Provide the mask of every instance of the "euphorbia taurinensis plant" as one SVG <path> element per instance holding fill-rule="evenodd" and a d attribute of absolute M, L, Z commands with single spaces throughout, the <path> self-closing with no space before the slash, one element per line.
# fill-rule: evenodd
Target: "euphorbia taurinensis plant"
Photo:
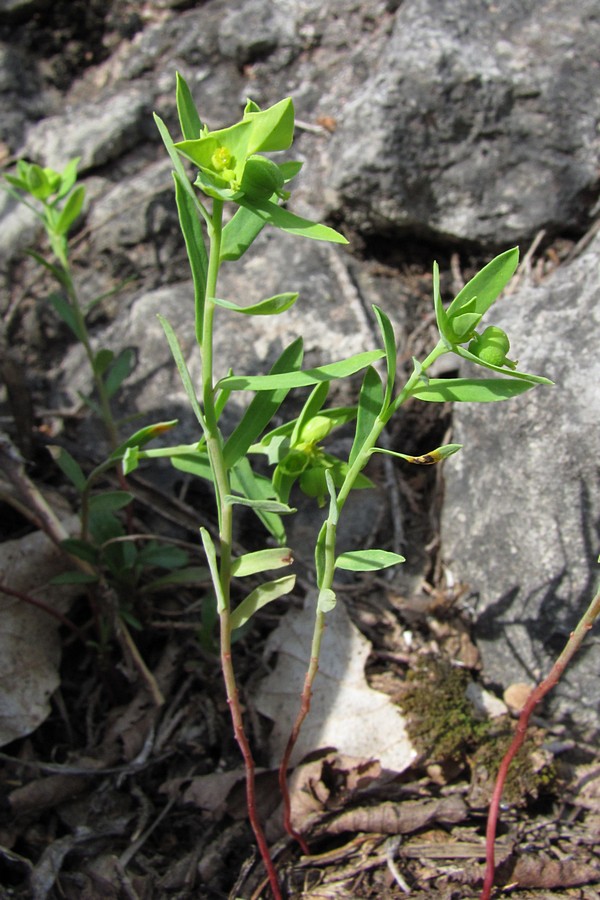
<path fill-rule="evenodd" d="M 423 360 L 414 359 L 408 378 L 399 378 L 396 340 L 392 324 L 381 308 L 372 308 L 381 334 L 381 347 L 313 368 L 302 368 L 303 349 L 301 336 L 286 347 L 266 374 L 240 374 L 233 371 L 218 380 L 214 373 L 213 342 L 216 316 L 244 315 L 261 316 L 282 315 L 298 300 L 297 292 L 287 292 L 242 305 L 219 295 L 219 273 L 224 263 L 240 260 L 266 225 L 295 236 L 343 244 L 346 238 L 328 226 L 302 218 L 281 205 L 290 198 L 289 186 L 301 168 L 300 161 L 277 162 L 263 154 L 289 150 L 293 140 L 294 108 L 289 97 L 264 110 L 249 100 L 239 122 L 213 131 L 201 119 L 186 83 L 178 74 L 176 98 L 182 140 L 174 141 L 161 118 L 154 118 L 172 163 L 176 203 L 194 284 L 194 329 L 201 366 L 200 383 L 193 382 L 177 336 L 166 317 L 159 317 L 200 430 L 196 443 L 155 449 L 147 448 L 148 429 L 114 450 L 110 463 L 121 462 L 126 475 L 144 459 L 167 456 L 175 467 L 208 480 L 213 486 L 218 526 L 216 541 L 205 527 L 199 528 L 212 580 L 220 627 L 220 660 L 234 732 L 245 763 L 249 817 L 275 898 L 282 897 L 277 876 L 256 810 L 253 756 L 245 731 L 232 657 L 232 637 L 262 606 L 290 594 L 296 581 L 293 573 L 265 580 L 236 603 L 232 583 L 292 565 L 294 551 L 286 545 L 284 518 L 295 511 L 289 502 L 296 487 L 316 500 L 315 515 L 324 515 L 315 550 L 317 599 L 312 647 L 298 713 L 280 769 L 286 827 L 307 851 L 305 839 L 292 828 L 286 778 L 289 761 L 301 724 L 308 712 L 326 618 L 336 604 L 335 570 L 373 571 L 403 562 L 403 557 L 384 548 L 337 551 L 337 527 L 350 491 L 372 484 L 363 471 L 373 453 L 386 453 L 417 464 L 438 463 L 461 448 L 451 443 L 416 457 L 378 446 L 382 432 L 393 415 L 410 397 L 429 402 L 463 401 L 487 402 L 512 398 L 549 379 L 520 371 L 508 357 L 509 339 L 501 329 L 482 320 L 516 270 L 518 249 L 508 250 L 489 262 L 460 292 L 446 308 L 442 302 L 437 265 L 433 273 L 433 298 L 439 337 Z M 265 528 L 265 549 L 236 556 L 233 547 L 234 514 L 240 506 L 253 512 Z M 487 377 L 435 378 L 428 374 L 435 361 L 450 352 L 490 373 Z M 356 406 L 326 407 L 331 381 L 364 372 Z M 234 391 L 248 391 L 254 395 L 234 429 L 227 433 L 221 427 L 221 415 Z M 354 422 L 354 438 L 347 459 L 335 458 L 322 445 L 337 427 Z M 309 391 L 298 417 L 272 427 L 289 392 L 294 389 Z M 265 456 L 273 475 L 260 474 L 250 462 L 257 453 Z M 226 221 L 224 214 L 226 203 L 235 209 Z M 381 360 L 383 378 L 375 366 Z"/>

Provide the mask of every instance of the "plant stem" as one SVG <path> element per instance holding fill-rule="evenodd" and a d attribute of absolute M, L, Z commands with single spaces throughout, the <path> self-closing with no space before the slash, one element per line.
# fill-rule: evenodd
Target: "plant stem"
<path fill-rule="evenodd" d="M 63 282 L 73 314 L 79 337 L 89 363 L 100 407 L 102 421 L 106 430 L 111 450 L 115 450 L 119 443 L 118 434 L 109 399 L 103 379 L 97 369 L 89 335 L 83 312 L 81 308 L 68 261 L 66 259 L 61 260 L 64 276 Z"/>
<path fill-rule="evenodd" d="M 215 403 L 213 368 L 213 330 L 216 289 L 220 264 L 223 202 L 214 199 L 212 215 L 208 224 L 209 252 L 203 320 L 201 353 L 202 371 L 202 388 L 206 444 L 214 483 L 218 515 L 220 555 L 219 574 L 221 605 L 219 612 L 220 624 L 220 659 L 227 699 L 235 737 L 243 757 L 246 779 L 246 797 L 249 820 L 267 873 L 274 900 L 282 900 L 277 875 L 264 833 L 258 815 L 256 802 L 255 763 L 244 726 L 231 650 L 231 639 L 232 635 L 230 601 L 233 523 L 233 506 L 225 498 L 231 493 L 229 474 L 223 454 L 223 442 L 219 427 Z"/>
<path fill-rule="evenodd" d="M 317 565 L 319 591 L 332 589 L 335 568 L 337 523 L 339 517 L 358 476 L 369 460 L 371 453 L 390 418 L 409 397 L 419 382 L 422 374 L 430 367 L 437 358 L 449 350 L 441 340 L 423 362 L 419 370 L 415 369 L 396 398 L 381 410 L 355 459 L 349 468 L 337 496 L 333 518 L 329 515 L 323 526 L 325 530 L 324 551 L 325 562 L 321 574 Z M 326 624 L 325 614 L 317 607 L 312 638 L 310 659 L 302 691 L 299 711 L 292 728 L 279 768 L 279 783 L 282 795 L 284 826 L 288 834 L 298 842 L 304 854 L 308 855 L 310 851 L 306 841 L 293 827 L 291 819 L 291 804 L 287 776 L 290 760 L 303 723 L 310 710 L 313 686 L 318 670 L 322 641 Z M 319 547 L 320 535 L 317 543 Z"/>
<path fill-rule="evenodd" d="M 568 664 L 580 647 L 585 637 L 591 629 L 600 613 L 600 590 L 592 601 L 569 638 L 565 647 L 546 677 L 532 692 L 520 714 L 513 740 L 500 765 L 489 809 L 486 833 L 486 868 L 483 889 L 479 900 L 489 900 L 493 886 L 495 870 L 495 840 L 500 804 L 504 786 L 511 763 L 525 740 L 530 718 L 537 704 L 556 686 Z"/>

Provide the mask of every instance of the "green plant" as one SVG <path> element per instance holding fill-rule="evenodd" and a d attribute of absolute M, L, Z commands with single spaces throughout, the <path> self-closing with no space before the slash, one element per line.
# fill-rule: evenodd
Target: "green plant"
<path fill-rule="evenodd" d="M 83 347 L 89 364 L 96 396 L 80 395 L 82 400 L 102 421 L 112 451 L 119 445 L 118 428 L 111 407 L 111 400 L 133 369 L 134 356 L 131 350 L 124 350 L 117 357 L 109 348 L 93 349 L 86 321 L 87 316 L 99 303 L 118 288 L 96 297 L 84 306 L 80 299 L 70 258 L 69 234 L 80 215 L 85 201 L 85 187 L 77 182 L 78 157 L 69 161 L 61 173 L 21 159 L 17 162 L 15 174 L 5 174 L 6 190 L 17 200 L 32 210 L 43 225 L 56 261 L 51 261 L 36 251 L 28 250 L 29 254 L 54 277 L 61 290 L 49 294 L 48 299 L 58 315 L 69 328 Z"/>
<path fill-rule="evenodd" d="M 249 100 L 239 122 L 215 132 L 202 123 L 185 80 L 177 76 L 177 107 L 183 139 L 175 143 L 161 118 L 154 117 L 173 165 L 176 202 L 194 283 L 195 303 L 194 329 L 201 361 L 201 384 L 194 385 L 177 338 L 166 317 L 160 319 L 201 433 L 196 444 L 148 450 L 134 443 L 121 454 L 126 474 L 144 459 L 168 456 L 173 465 L 213 483 L 218 523 L 217 541 L 202 526 L 201 535 L 213 583 L 220 624 L 220 658 L 233 727 L 246 767 L 248 813 L 275 897 L 281 897 L 277 876 L 256 811 L 253 758 L 244 727 L 231 651 L 233 633 L 264 605 L 288 594 L 294 588 L 294 574 L 266 581 L 233 606 L 232 581 L 291 565 L 293 553 L 285 544 L 284 516 L 295 512 L 289 501 L 296 484 L 326 510 L 315 550 L 318 595 L 313 642 L 299 712 L 281 765 L 280 782 L 286 808 L 286 828 L 308 849 L 304 840 L 291 827 L 286 777 L 290 756 L 302 723 L 309 710 L 312 687 L 317 671 L 326 615 L 335 605 L 334 573 L 339 569 L 361 572 L 377 570 L 402 562 L 404 558 L 385 549 L 337 551 L 337 526 L 350 491 L 371 485 L 363 471 L 373 453 L 387 453 L 416 463 L 436 463 L 460 449 L 449 443 L 418 459 L 377 446 L 387 422 L 410 397 L 429 402 L 462 401 L 485 402 L 508 399 L 549 380 L 517 370 L 516 364 L 506 358 L 509 338 L 497 327 L 478 332 L 481 321 L 514 273 L 519 258 L 516 248 L 499 255 L 471 280 L 446 309 L 441 300 L 438 268 L 434 265 L 433 290 L 439 340 L 422 362 L 415 359 L 407 380 L 398 389 L 397 350 L 393 326 L 383 310 L 373 308 L 382 338 L 382 348 L 311 369 L 302 369 L 302 339 L 287 346 L 268 374 L 242 375 L 232 372 L 217 381 L 213 373 L 213 332 L 215 315 L 282 315 L 298 299 L 297 293 L 284 293 L 244 306 L 219 297 L 218 278 L 222 263 L 240 259 L 266 224 L 301 237 L 344 244 L 346 239 L 329 227 L 300 218 L 279 204 L 289 199 L 288 184 L 300 170 L 300 162 L 276 162 L 262 154 L 287 150 L 292 144 L 294 124 L 293 102 L 288 98 L 263 111 Z M 240 506 L 251 509 L 281 547 L 234 557 L 232 545 L 234 512 Z M 427 373 L 438 357 L 451 352 L 491 372 L 493 377 L 434 378 Z M 356 407 L 325 408 L 331 381 L 365 371 Z M 253 391 L 254 397 L 232 433 L 224 434 L 219 423 L 221 415 L 233 391 Z M 336 426 L 355 421 L 354 441 L 347 459 L 336 459 L 321 446 Z M 269 430 L 272 420 L 291 389 L 311 389 L 297 418 Z M 254 454 L 263 454 L 272 468 L 272 478 L 257 473 L 249 462 Z M 236 206 L 233 216 L 224 225 L 224 204 Z M 189 178 L 183 160 L 194 163 L 194 175 Z M 384 379 L 374 366 L 383 360 Z"/>

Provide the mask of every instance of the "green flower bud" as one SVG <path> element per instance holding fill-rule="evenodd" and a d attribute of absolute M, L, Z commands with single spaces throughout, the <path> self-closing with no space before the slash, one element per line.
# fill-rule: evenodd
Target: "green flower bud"
<path fill-rule="evenodd" d="M 505 332 L 500 328 L 496 326 L 488 326 L 481 335 L 477 334 L 469 344 L 468 349 L 471 353 L 486 363 L 497 366 L 501 366 L 506 365 L 513 366 L 506 356 L 510 348 L 510 342 Z"/>
<path fill-rule="evenodd" d="M 303 428 L 300 437 L 300 442 L 304 444 L 315 444 L 322 440 L 329 434 L 333 427 L 333 422 L 328 417 L 317 415 L 308 421 Z"/>
<path fill-rule="evenodd" d="M 240 186 L 240 190 L 251 200 L 269 199 L 274 193 L 279 194 L 284 186 L 284 177 L 279 168 L 272 160 L 260 155 L 252 155 L 247 159 L 244 169 Z"/>

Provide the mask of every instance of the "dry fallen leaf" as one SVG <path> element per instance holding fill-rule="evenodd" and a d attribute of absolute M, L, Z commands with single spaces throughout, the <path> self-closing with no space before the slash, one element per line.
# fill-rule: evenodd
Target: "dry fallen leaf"
<path fill-rule="evenodd" d="M 58 632 L 59 622 L 47 613 L 18 599 L 0 593 L 0 747 L 32 732 L 50 714 L 49 698 L 59 685 L 60 642 Z M 77 588 L 62 586 L 44 587 L 49 580 L 67 567 L 65 555 L 41 532 L 35 532 L 22 538 L 0 544 L 0 582 L 14 590 L 26 594 L 32 594 L 57 611 L 66 612 Z"/>
<path fill-rule="evenodd" d="M 378 759 L 383 768 L 399 772 L 405 770 L 416 758 L 417 754 L 409 739 L 401 711 L 388 696 L 370 688 L 365 678 L 364 669 L 371 646 L 350 620 L 342 602 L 338 602 L 336 608 L 327 615 L 327 626 L 323 641 L 320 668 L 315 682 L 310 714 L 304 722 L 291 762 L 296 764 L 308 753 L 321 748 L 334 748 L 340 753 L 361 759 Z M 291 610 L 266 642 L 266 656 L 278 654 L 276 668 L 259 685 L 254 701 L 258 711 L 274 721 L 271 739 L 271 759 L 274 766 L 279 762 L 299 707 L 299 699 L 309 658 L 314 619 L 314 601 L 309 599 L 302 610 Z"/>

